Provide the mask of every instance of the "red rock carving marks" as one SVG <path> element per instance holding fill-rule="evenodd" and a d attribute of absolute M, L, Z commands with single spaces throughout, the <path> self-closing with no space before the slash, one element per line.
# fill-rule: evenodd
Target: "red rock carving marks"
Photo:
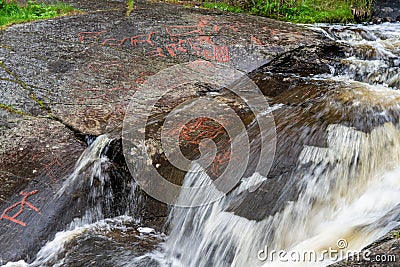
<path fill-rule="evenodd" d="M 53 182 L 56 182 L 57 178 L 55 173 L 53 169 L 54 166 L 57 165 L 60 167 L 62 166 L 58 157 L 55 157 L 55 158 L 51 160 L 47 163 L 42 163 L 43 169 L 44 174 L 48 176 Z"/>
<path fill-rule="evenodd" d="M 231 152 L 230 150 L 226 150 L 218 153 L 217 154 L 214 160 L 211 165 L 211 173 L 216 177 L 220 176 L 223 172 L 226 167 L 231 160 Z"/>
<path fill-rule="evenodd" d="M 184 39 L 180 39 L 173 43 L 165 45 L 165 49 L 171 57 L 177 57 L 177 54 L 184 53 L 189 53 L 194 54 L 207 60 L 213 60 L 219 62 L 230 62 L 229 49 L 227 46 L 218 46 L 214 44 L 209 36 L 199 36 L 197 37 L 192 37 Z M 165 57 L 164 49 L 159 47 L 156 50 L 151 52 L 154 55 Z"/>
<path fill-rule="evenodd" d="M 154 32 L 148 32 L 150 33 L 135 36 L 131 37 L 125 37 L 121 39 L 112 38 L 106 39 L 100 44 L 102 45 L 117 46 L 121 46 L 128 40 L 130 40 L 131 45 L 136 46 L 140 43 L 146 43 L 152 46 L 154 46 L 154 44 L 151 39 L 152 35 L 157 34 Z"/>
<path fill-rule="evenodd" d="M 98 32 L 78 32 L 78 37 L 80 41 L 80 42 L 84 42 L 85 39 L 88 38 L 98 39 L 101 34 L 107 31 L 100 31 Z"/>
<path fill-rule="evenodd" d="M 29 192 L 20 192 L 20 195 L 23 196 L 22 200 L 16 203 L 4 210 L 3 214 L 0 216 L 0 220 L 5 219 L 11 221 L 25 227 L 28 225 L 26 223 L 19 220 L 17 218 L 25 209 L 26 206 L 33 210 L 39 213 L 39 209 L 29 202 L 26 199 L 30 196 L 38 193 L 38 189 L 33 191 Z M 11 216 L 7 215 L 7 213 L 16 208 L 19 207 L 19 209 L 15 214 Z"/>
<path fill-rule="evenodd" d="M 238 32 L 238 25 L 217 25 L 209 22 L 209 19 L 199 19 L 197 24 L 193 25 L 169 25 L 165 26 L 165 31 L 158 32 L 152 31 L 143 34 L 132 36 L 126 36 L 118 38 L 107 38 L 102 40 L 100 45 L 117 46 L 122 46 L 128 43 L 135 47 L 141 44 L 156 48 L 148 53 L 153 56 L 164 57 L 168 55 L 171 57 L 176 57 L 180 54 L 193 54 L 208 60 L 212 60 L 218 62 L 230 62 L 229 49 L 227 46 L 219 46 L 214 43 L 210 35 L 214 35 L 224 29 L 226 29 L 234 32 Z M 99 32 L 79 32 L 78 37 L 81 42 L 83 42 L 88 38 L 92 38 L 99 39 L 99 37 L 104 31 Z M 152 38 L 157 35 L 168 36 L 169 39 L 166 44 L 161 45 L 157 45 Z"/>
<path fill-rule="evenodd" d="M 251 39 L 251 40 L 254 44 L 262 46 L 263 44 L 256 36 L 252 36 Z"/>
<path fill-rule="evenodd" d="M 166 45 L 165 48 L 171 57 L 176 57 L 178 52 L 194 54 L 207 60 L 213 60 L 217 62 L 230 62 L 229 49 L 227 46 L 216 46 L 208 34 L 214 34 L 219 32 L 224 26 L 213 25 L 206 20 L 200 19 L 196 25 L 182 26 L 165 26 L 166 32 L 169 36 L 171 43 Z M 162 49 L 158 49 L 156 53 L 160 56 L 163 56 Z"/>
<path fill-rule="evenodd" d="M 215 140 L 218 138 L 220 140 L 229 139 L 223 126 L 209 118 L 201 117 L 191 121 L 183 126 L 179 134 L 180 140 L 189 145 L 201 145 L 201 141 L 205 138 Z M 231 151 L 227 147 L 226 142 L 221 142 L 217 142 L 217 149 L 218 151 L 210 167 L 211 174 L 216 177 L 220 176 L 231 159 Z"/>
<path fill-rule="evenodd" d="M 184 125 L 181 130 L 179 135 L 180 139 L 189 144 L 194 144 L 199 145 L 202 140 L 206 138 L 210 139 L 214 139 L 221 135 L 225 133 L 225 131 L 222 125 L 216 123 L 211 119 L 204 117 L 200 117 Z"/>
<path fill-rule="evenodd" d="M 204 34 L 204 33 L 203 29 L 209 24 L 207 20 L 204 20 L 200 19 L 198 24 L 197 25 L 185 26 L 166 26 L 166 31 L 169 35 L 172 41 L 176 40 L 176 38 L 191 35 L 197 35 Z"/>

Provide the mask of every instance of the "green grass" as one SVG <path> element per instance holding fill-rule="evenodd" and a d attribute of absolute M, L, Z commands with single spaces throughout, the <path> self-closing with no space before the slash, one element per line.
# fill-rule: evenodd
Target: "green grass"
<path fill-rule="evenodd" d="M 38 3 L 34 1 L 28 1 L 25 5 L 21 5 L 17 3 L 9 1 L 7 2 L 4 0 L 0 0 L 0 27 L 5 27 L 13 24 L 27 22 L 36 20 L 47 19 L 55 17 L 69 14 L 75 11 L 77 11 L 70 5 L 62 3 L 51 4 Z"/>
<path fill-rule="evenodd" d="M 128 0 L 127 3 L 127 7 L 126 16 L 130 16 L 130 15 L 132 12 L 134 8 L 134 0 Z"/>
<path fill-rule="evenodd" d="M 352 9 L 356 10 L 364 15 L 363 19 L 368 20 L 369 15 L 372 8 L 372 0 L 233 0 L 228 1 L 208 2 L 202 5 L 207 8 L 214 8 L 226 11 L 237 12 L 245 12 L 253 14 L 296 23 L 346 23 L 355 21 L 352 11 Z"/>
<path fill-rule="evenodd" d="M 214 9 L 219 9 L 219 10 L 232 12 L 239 13 L 243 12 L 245 11 L 241 8 L 237 6 L 234 6 L 224 2 L 217 2 L 213 3 L 209 2 L 208 3 L 204 3 L 203 6 L 207 8 Z"/>

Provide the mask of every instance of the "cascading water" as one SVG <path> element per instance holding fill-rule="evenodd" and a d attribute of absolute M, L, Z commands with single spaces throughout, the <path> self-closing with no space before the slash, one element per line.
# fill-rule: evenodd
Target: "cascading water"
<path fill-rule="evenodd" d="M 326 36 L 345 46 L 347 57 L 343 61 L 340 69 L 334 71 L 332 78 L 337 80 L 350 81 L 357 81 L 376 86 L 381 85 L 387 88 L 400 89 L 400 60 L 399 56 L 400 38 L 400 24 L 386 23 L 387 24 L 365 26 L 359 25 L 343 27 L 344 26 L 338 26 L 322 27 L 318 29 L 324 32 Z"/>
<path fill-rule="evenodd" d="M 88 187 L 85 208 L 80 217 L 72 221 L 65 231 L 60 232 L 38 252 L 33 263 L 9 263 L 5 266 L 93 266 L 92 262 L 102 262 L 103 266 L 180 266 L 184 267 L 265 266 L 325 266 L 333 261 L 325 257 L 315 261 L 283 262 L 259 259 L 260 255 L 265 256 L 268 250 L 293 252 L 312 251 L 319 253 L 328 248 L 338 249 L 337 240 L 345 240 L 349 244 L 344 250 L 359 250 L 374 241 L 399 224 L 400 200 L 400 132 L 398 122 L 399 98 L 400 80 L 400 24 L 383 24 L 379 25 L 329 26 L 323 25 L 315 29 L 322 32 L 345 48 L 348 57 L 332 67 L 332 74 L 304 78 L 306 79 L 339 82 L 347 87 L 340 92 L 343 100 L 353 99 L 348 105 L 368 107 L 372 104 L 379 107 L 378 111 L 372 110 L 367 114 L 381 123 L 368 132 L 341 124 L 330 124 L 326 129 L 326 143 L 324 147 L 305 145 L 298 157 L 291 179 L 300 192 L 295 200 L 287 201 L 280 211 L 256 221 L 235 214 L 232 209 L 245 192 L 256 190 L 261 184 L 269 184 L 270 180 L 258 173 L 243 179 L 239 185 L 225 197 L 211 204 L 193 208 L 172 207 L 168 222 L 170 229 L 168 239 L 148 228 L 139 228 L 140 220 L 134 215 L 139 196 L 134 181 L 129 181 L 125 203 L 119 213 L 115 214 L 115 197 L 112 178 L 105 170 L 112 164 L 105 153 L 111 141 L 107 136 L 99 136 L 82 155 L 73 172 L 56 195 L 56 199 L 65 194 Z M 209 176 L 197 165 L 193 165 L 183 181 L 185 186 L 199 186 L 211 182 Z M 187 203 L 208 196 L 183 194 L 179 197 Z M 278 109 L 285 107 L 283 103 L 272 107 Z M 141 242 L 146 244 L 144 249 Z"/>
<path fill-rule="evenodd" d="M 347 58 L 336 66 L 332 66 L 332 74 L 313 77 L 312 80 L 331 80 L 343 82 L 348 87 L 343 94 L 362 95 L 353 105 L 368 105 L 373 101 L 383 110 L 373 116 L 383 116 L 386 122 L 367 133 L 344 125 L 332 124 L 327 127 L 327 147 L 304 146 L 297 162 L 297 168 L 292 178 L 300 189 L 298 200 L 288 202 L 282 211 L 259 221 L 250 220 L 236 215 L 228 209 L 236 200 L 241 191 L 248 189 L 249 184 L 242 182 L 241 186 L 220 201 L 207 206 L 192 208 L 173 208 L 170 217 L 172 230 L 166 245 L 167 256 L 171 259 L 172 266 L 297 266 L 325 266 L 340 258 L 334 260 L 324 257 L 323 251 L 330 249 L 341 249 L 345 252 L 358 251 L 380 237 L 399 224 L 400 200 L 400 133 L 397 115 L 393 117 L 393 111 L 400 108 L 398 103 L 400 83 L 400 24 L 385 24 L 369 26 L 323 26 L 317 29 L 346 48 Z M 282 262 L 269 256 L 267 251 L 285 251 L 290 255 L 300 255 L 294 261 Z M 187 175 L 184 182 L 188 185 L 206 180 L 206 177 Z M 318 258 L 314 260 L 301 259 L 301 252 L 314 251 Z M 180 196 L 187 199 L 188 203 L 196 196 Z M 342 247 L 338 241 L 345 242 L 346 248 Z M 257 180 L 266 181 L 264 176 Z"/>
<path fill-rule="evenodd" d="M 93 142 L 83 153 L 76 163 L 73 173 L 68 177 L 53 198 L 43 209 L 46 209 L 67 195 L 75 195 L 85 191 L 84 198 L 76 198 L 74 202 L 85 202 L 81 211 L 82 216 L 74 218 L 65 230 L 57 233 L 52 241 L 48 242 L 37 254 L 34 261 L 28 264 L 23 261 L 8 264 L 4 266 L 74 266 L 83 264 L 89 266 L 94 258 L 98 261 L 115 266 L 126 266 L 131 263 L 133 259 L 142 256 L 143 252 L 164 240 L 163 235 L 157 234 L 153 229 L 140 227 L 140 218 L 134 215 L 137 202 L 141 200 L 135 183 L 131 176 L 123 177 L 111 177 L 108 171 L 113 162 L 108 156 L 113 140 L 104 135 L 96 138 Z M 145 243 L 147 248 L 138 247 L 136 251 L 125 248 L 122 244 L 124 239 L 137 242 L 146 239 Z M 117 198 L 116 193 L 113 189 L 113 183 L 125 185 L 125 199 Z M 144 258 L 136 261 L 145 263 L 151 262 L 151 259 Z M 99 249 L 96 244 L 102 242 L 101 252 L 103 256 L 99 255 Z M 116 178 L 127 178 L 123 181 Z M 129 242 L 125 244 L 130 247 Z"/>

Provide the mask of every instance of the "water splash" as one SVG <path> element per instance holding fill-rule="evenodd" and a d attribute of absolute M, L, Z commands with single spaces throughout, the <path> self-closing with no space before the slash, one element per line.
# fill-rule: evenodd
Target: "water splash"
<path fill-rule="evenodd" d="M 400 85 L 400 24 L 385 24 L 377 26 L 322 26 L 319 30 L 345 48 L 348 57 L 332 69 L 332 74 L 317 76 L 312 79 L 335 80 L 349 86 L 341 96 L 354 97 L 353 105 L 367 106 L 373 104 L 383 110 L 376 112 L 371 112 L 373 116 L 384 116 L 388 122 L 375 127 L 369 132 L 363 132 L 347 126 L 334 124 L 329 125 L 326 132 L 327 147 L 305 146 L 301 152 L 291 179 L 295 182 L 300 192 L 297 200 L 288 202 L 282 211 L 259 221 L 249 220 L 234 214 L 229 209 L 244 190 L 250 190 L 251 186 L 243 180 L 240 187 L 223 199 L 211 205 L 191 209 L 173 208 L 170 216 L 171 234 L 166 244 L 167 256 L 172 266 L 287 266 L 324 266 L 340 259 L 332 260 L 325 256 L 317 262 L 304 260 L 300 262 L 261 261 L 257 257 L 259 252 L 266 247 L 270 250 L 292 252 L 313 251 L 319 255 L 327 248 L 338 249 L 338 240 L 346 240 L 348 245 L 342 252 L 358 251 L 380 237 L 399 224 L 400 200 L 400 132 L 397 118 L 390 109 L 399 109 L 398 101 Z M 194 175 L 189 174 L 184 178 L 187 185 L 210 182 L 205 173 Z M 183 196 L 189 203 L 192 198 L 205 196 Z M 266 177 L 256 179 L 268 183 Z"/>
<path fill-rule="evenodd" d="M 340 66 L 338 66 L 332 74 L 331 78 L 342 81 L 357 81 L 372 85 L 378 85 L 387 87 L 396 90 L 400 89 L 400 23 L 385 23 L 380 25 L 370 25 L 366 26 L 362 25 L 344 26 L 323 26 L 318 29 L 331 39 L 336 40 L 345 50 L 347 58 L 343 59 Z"/>
<path fill-rule="evenodd" d="M 81 210 L 81 217 L 70 218 L 71 221 L 64 231 L 57 232 L 53 240 L 48 242 L 37 254 L 33 263 L 29 264 L 22 261 L 10 263 L 6 266 L 65 266 L 65 262 L 67 258 L 66 250 L 68 245 L 85 235 L 98 236 L 103 232 L 112 232 L 118 230 L 128 231 L 126 224 L 137 225 L 141 222 L 139 216 L 133 216 L 133 210 L 139 199 L 137 192 L 137 188 L 131 176 L 125 177 L 126 181 L 121 181 L 110 175 L 109 170 L 113 163 L 108 154 L 113 141 L 106 135 L 101 135 L 95 139 L 83 153 L 77 161 L 73 171 L 66 179 L 58 191 L 51 200 L 47 202 L 43 209 L 56 210 L 54 207 L 73 196 L 79 196 L 74 198 L 69 208 L 74 209 L 75 202 L 81 202 L 78 206 Z M 113 189 L 113 182 L 124 184 L 128 193 L 125 203 L 120 201 Z M 124 216 L 112 217 L 116 212 L 116 205 Z M 137 230 L 130 226 L 129 230 Z"/>

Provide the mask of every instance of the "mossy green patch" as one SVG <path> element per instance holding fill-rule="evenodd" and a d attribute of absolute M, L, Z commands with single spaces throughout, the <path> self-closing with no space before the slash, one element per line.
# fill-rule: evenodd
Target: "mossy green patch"
<path fill-rule="evenodd" d="M 77 11 L 71 5 L 63 3 L 50 4 L 40 3 L 30 0 L 25 5 L 21 5 L 15 2 L 7 2 L 4 0 L 0 0 L 0 27 L 5 27 L 13 24 L 27 22 L 36 20 L 47 19 L 64 15 L 70 14 Z"/>
<path fill-rule="evenodd" d="M 26 113 L 22 111 L 17 109 L 11 105 L 7 105 L 7 104 L 0 103 L 0 109 L 3 109 L 8 111 L 9 112 L 16 114 L 23 115 L 27 115 Z"/>

